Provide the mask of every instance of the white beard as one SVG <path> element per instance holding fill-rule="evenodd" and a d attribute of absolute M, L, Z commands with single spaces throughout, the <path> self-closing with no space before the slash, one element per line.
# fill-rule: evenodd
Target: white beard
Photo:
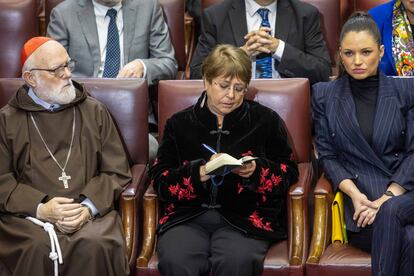
<path fill-rule="evenodd" d="M 37 96 L 50 104 L 67 104 L 73 101 L 76 97 L 76 91 L 71 80 L 70 81 L 70 86 L 65 87 L 60 90 L 56 89 L 52 90 L 50 88 L 48 89 L 42 90 L 44 89 L 38 89 L 44 91 L 37 91 Z M 44 87 L 45 87 L 43 82 L 41 81 L 39 88 Z M 44 92 L 47 91 L 49 92 Z"/>

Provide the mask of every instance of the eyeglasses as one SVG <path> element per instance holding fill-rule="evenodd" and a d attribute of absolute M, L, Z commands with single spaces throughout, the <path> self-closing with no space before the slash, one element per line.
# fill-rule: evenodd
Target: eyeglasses
<path fill-rule="evenodd" d="M 245 85 L 240 84 L 236 84 L 232 86 L 230 84 L 226 83 L 219 83 L 215 81 L 212 82 L 219 87 L 222 92 L 225 92 L 228 93 L 232 87 L 233 89 L 233 91 L 238 94 L 244 94 L 247 90 L 247 86 Z"/>
<path fill-rule="evenodd" d="M 66 71 L 65 72 L 66 67 L 72 73 L 75 67 L 75 62 L 74 60 L 70 60 L 64 64 L 54 69 L 50 69 L 36 68 L 31 69 L 28 71 L 46 71 L 52 74 L 54 74 L 54 76 L 58 78 L 62 78 L 64 75 Z"/>

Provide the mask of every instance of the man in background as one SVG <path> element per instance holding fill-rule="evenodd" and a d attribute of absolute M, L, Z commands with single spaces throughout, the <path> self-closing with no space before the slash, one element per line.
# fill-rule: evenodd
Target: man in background
<path fill-rule="evenodd" d="M 191 65 L 191 78 L 202 78 L 201 65 L 203 60 L 217 44 L 231 44 L 242 48 L 250 57 L 252 61 L 252 78 L 281 78 L 300 77 L 309 78 L 311 83 L 328 80 L 331 66 L 329 55 L 320 28 L 320 18 L 318 10 L 309 4 L 294 0 L 225 0 L 220 3 L 205 9 L 202 16 L 202 30 L 199 40 Z"/>

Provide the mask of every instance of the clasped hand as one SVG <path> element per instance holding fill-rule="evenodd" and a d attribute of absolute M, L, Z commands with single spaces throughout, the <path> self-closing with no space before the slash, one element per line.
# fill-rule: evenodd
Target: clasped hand
<path fill-rule="evenodd" d="M 279 40 L 271 35 L 271 29 L 267 27 L 262 27 L 258 30 L 252 31 L 247 34 L 244 38 L 247 42 L 241 47 L 250 57 L 255 56 L 261 53 L 265 53 L 267 54 L 275 52 L 279 44 Z"/>
<path fill-rule="evenodd" d="M 360 194 L 352 199 L 355 211 L 354 215 L 353 216 L 353 220 L 357 222 L 357 226 L 360 227 L 364 228 L 368 225 L 371 225 L 374 221 L 377 213 L 379 209 L 379 204 L 375 201 L 371 201 L 367 199 L 366 195 L 365 195 L 361 193 Z"/>
<path fill-rule="evenodd" d="M 39 219 L 50 222 L 54 224 L 58 230 L 64 233 L 72 233 L 78 230 L 88 221 L 90 216 L 88 208 L 78 203 L 74 203 L 74 200 L 70 198 L 60 197 L 55 197 L 39 207 L 36 215 Z"/>

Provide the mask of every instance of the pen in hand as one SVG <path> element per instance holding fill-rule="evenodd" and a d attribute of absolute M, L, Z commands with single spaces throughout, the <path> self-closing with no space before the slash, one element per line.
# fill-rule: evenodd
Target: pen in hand
<path fill-rule="evenodd" d="M 217 152 L 211 147 L 206 144 L 203 143 L 202 146 L 209 151 L 214 154 L 217 154 Z"/>

